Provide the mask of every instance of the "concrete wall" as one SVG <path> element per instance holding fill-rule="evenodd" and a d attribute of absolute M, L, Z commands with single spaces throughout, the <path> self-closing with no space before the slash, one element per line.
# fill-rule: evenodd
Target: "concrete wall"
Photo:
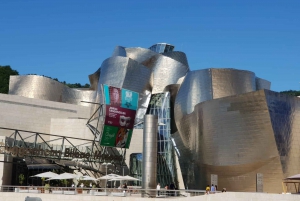
<path fill-rule="evenodd" d="M 68 137 L 81 138 L 81 139 L 94 140 L 94 136 L 87 126 L 86 125 L 88 119 L 68 119 L 56 118 L 52 118 L 51 120 L 51 124 L 50 133 L 52 134 L 64 136 Z M 78 145 L 85 143 L 81 140 L 72 140 L 70 139 L 73 145 Z M 49 140 L 53 140 L 57 138 L 58 137 L 51 136 Z M 65 145 L 69 145 L 66 141 Z"/>
<path fill-rule="evenodd" d="M 82 106 L 51 101 L 41 100 L 23 97 L 15 95 L 0 94 L 0 127 L 31 131 L 45 133 L 50 133 L 51 118 L 67 118 L 71 117 L 76 118 L 90 118 L 90 107 L 86 106 Z M 11 134 L 13 132 L 9 131 L 0 130 L 0 136 L 6 136 Z"/>

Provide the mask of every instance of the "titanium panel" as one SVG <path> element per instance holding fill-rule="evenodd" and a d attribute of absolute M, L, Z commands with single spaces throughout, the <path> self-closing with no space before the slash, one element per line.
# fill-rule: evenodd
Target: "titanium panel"
<path fill-rule="evenodd" d="M 126 57 L 127 55 L 124 47 L 120 46 L 116 46 L 113 52 L 112 57 L 119 56 Z"/>
<path fill-rule="evenodd" d="M 82 89 L 82 90 L 70 88 L 63 84 L 59 82 L 49 78 L 41 76 L 35 75 L 27 75 L 23 76 L 11 76 L 10 79 L 9 94 L 13 95 L 17 95 L 25 97 L 52 101 L 80 105 L 87 106 L 91 106 L 87 103 L 83 103 L 80 101 L 86 101 L 90 102 L 93 101 L 96 94 L 96 92 L 91 90 L 86 90 Z"/>
<path fill-rule="evenodd" d="M 185 53 L 178 51 L 171 51 L 173 52 L 168 52 L 161 54 L 163 55 L 173 59 L 183 64 L 188 67 L 189 67 L 187 58 Z"/>
<path fill-rule="evenodd" d="M 256 77 L 256 90 L 258 90 L 265 89 L 270 90 L 271 84 L 272 83 L 268 81 L 260 78 Z"/>
<path fill-rule="evenodd" d="M 233 96 L 216 99 L 200 103 L 195 106 L 195 111 L 190 114 L 185 116 L 182 123 L 184 128 L 190 128 L 190 130 L 184 131 L 183 134 L 175 133 L 174 138 L 180 153 L 179 159 L 185 185 L 192 188 L 204 189 L 206 185 L 210 183 L 210 174 L 217 174 L 219 178 L 219 189 L 224 188 L 230 189 L 236 191 L 256 191 L 256 174 L 261 172 L 264 176 L 264 191 L 269 192 L 278 193 L 282 191 L 281 180 L 286 177 L 300 172 L 300 161 L 299 156 L 300 148 L 300 128 L 299 124 L 300 116 L 300 100 L 295 97 L 265 90 L 261 90 Z"/>
<path fill-rule="evenodd" d="M 213 99 L 229 96 L 255 91 L 256 89 L 255 74 L 252 72 L 243 70 L 231 69 L 211 69 L 212 73 L 211 75 L 212 77 Z"/>
<path fill-rule="evenodd" d="M 82 102 L 81 101 L 89 102 L 93 102 L 95 98 L 96 94 L 96 91 L 90 90 L 84 90 L 76 89 L 72 89 L 66 86 L 64 86 L 62 96 L 62 100 L 61 102 L 72 104 L 80 105 L 85 106 L 91 106 L 91 104 Z"/>
<path fill-rule="evenodd" d="M 98 87 L 99 77 L 100 79 L 101 68 L 99 68 L 96 72 L 90 75 L 89 74 L 90 88 L 92 90 L 97 91 Z"/>
<path fill-rule="evenodd" d="M 101 73 L 99 81 L 99 85 L 107 84 L 113 86 L 121 88 L 125 88 L 140 93 L 139 106 L 136 115 L 135 123 L 142 121 L 147 109 L 151 96 L 152 87 L 151 78 L 151 69 L 150 69 L 127 57 L 122 57 L 118 56 L 116 57 L 112 57 L 107 59 L 102 63 L 101 68 Z M 102 96 L 101 87 L 99 86 L 98 87 L 97 101 L 100 101 Z"/>
<path fill-rule="evenodd" d="M 180 78 L 186 75 L 189 71 L 189 67 L 175 60 L 160 54 L 157 54 L 150 59 L 142 63 L 144 65 L 152 69 L 153 75 L 153 85 L 152 94 L 161 93 L 163 92 L 165 87 L 171 84 L 176 84 Z"/>
<path fill-rule="evenodd" d="M 38 99 L 60 102 L 62 101 L 62 92 L 65 85 L 52 79 L 43 76 L 33 75 L 26 75 L 22 76 L 10 76 L 9 90 L 9 94 L 13 95 L 17 95 L 29 98 L 33 98 Z"/>
<path fill-rule="evenodd" d="M 188 72 L 184 79 L 178 92 L 175 101 L 174 112 L 176 125 L 178 129 L 182 139 L 183 139 L 189 136 L 190 124 L 191 123 L 187 122 L 186 116 L 194 111 L 194 106 L 199 103 L 208 100 L 212 99 L 212 94 L 213 94 L 212 90 L 211 69 L 206 69 L 204 70 L 192 71 Z"/>
<path fill-rule="evenodd" d="M 158 53 L 155 52 L 148 49 L 137 47 L 135 48 L 125 48 L 126 53 L 127 57 L 128 57 L 134 60 L 139 63 L 143 63 L 145 61 L 158 54 Z"/>

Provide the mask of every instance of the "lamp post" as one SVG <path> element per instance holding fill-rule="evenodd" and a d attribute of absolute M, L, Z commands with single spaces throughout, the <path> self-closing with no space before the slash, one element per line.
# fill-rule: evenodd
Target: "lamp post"
<path fill-rule="evenodd" d="M 111 163 L 105 163 L 107 162 L 101 164 L 104 165 L 106 170 L 106 175 L 107 176 L 107 167 L 109 165 L 111 165 Z M 105 187 L 105 191 L 106 193 L 107 183 L 107 178 L 108 177 L 106 177 Z"/>

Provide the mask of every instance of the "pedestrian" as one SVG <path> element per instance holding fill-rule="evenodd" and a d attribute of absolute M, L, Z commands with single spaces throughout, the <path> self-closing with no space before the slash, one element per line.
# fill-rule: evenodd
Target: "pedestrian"
<path fill-rule="evenodd" d="M 157 193 L 158 197 L 160 194 L 160 190 L 161 186 L 160 188 L 160 183 L 158 183 L 156 189 L 157 189 Z"/>
<path fill-rule="evenodd" d="M 213 183 L 211 186 L 211 193 L 213 193 L 214 194 L 216 190 L 215 191 L 215 187 Z"/>
<path fill-rule="evenodd" d="M 210 191 L 210 187 L 211 186 L 207 185 L 206 190 L 206 194 L 209 195 Z"/>

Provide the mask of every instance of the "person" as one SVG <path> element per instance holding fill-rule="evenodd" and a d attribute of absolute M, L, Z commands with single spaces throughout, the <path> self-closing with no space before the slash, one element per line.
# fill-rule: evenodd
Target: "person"
<path fill-rule="evenodd" d="M 72 184 L 72 188 L 76 187 L 75 186 L 73 182 Z"/>
<path fill-rule="evenodd" d="M 215 186 L 215 191 L 217 191 L 218 190 L 218 186 L 216 184 Z"/>
<path fill-rule="evenodd" d="M 110 103 L 111 105 L 120 106 L 120 100 L 121 100 L 120 96 L 120 92 L 118 88 L 111 87 L 110 92 Z"/>
<path fill-rule="evenodd" d="M 215 193 L 215 187 L 213 183 L 211 186 L 211 193 Z"/>
<path fill-rule="evenodd" d="M 210 192 L 210 187 L 211 186 L 207 185 L 206 190 L 206 191 L 207 196 Z"/>
<path fill-rule="evenodd" d="M 158 183 L 156 188 L 157 190 L 157 194 L 159 197 L 160 193 L 160 183 Z"/>
<path fill-rule="evenodd" d="M 82 189 L 84 186 L 84 184 L 82 182 L 80 186 Z"/>
<path fill-rule="evenodd" d="M 90 188 L 92 188 L 92 183 L 89 184 Z"/>
<path fill-rule="evenodd" d="M 175 186 L 174 183 L 171 183 L 170 186 L 170 190 L 172 190 L 170 193 L 172 197 L 173 196 L 175 195 L 175 191 L 174 190 L 175 190 Z"/>

